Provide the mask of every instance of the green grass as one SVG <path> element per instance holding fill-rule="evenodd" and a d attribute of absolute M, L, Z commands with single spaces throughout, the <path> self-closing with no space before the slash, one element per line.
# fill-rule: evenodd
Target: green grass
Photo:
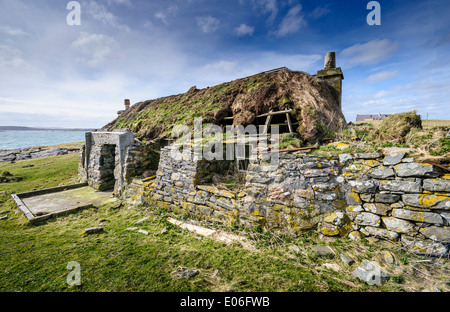
<path fill-rule="evenodd" d="M 318 292 L 419 291 L 428 286 L 448 282 L 449 270 L 448 261 L 440 265 L 425 263 L 414 264 L 414 259 L 424 259 L 405 253 L 400 247 L 390 243 L 386 246 L 381 242 L 370 244 L 366 241 L 356 242 L 344 239 L 321 238 L 317 233 L 309 233 L 299 237 L 291 237 L 236 228 L 222 228 L 248 237 L 254 247 L 250 250 L 239 244 L 229 245 L 182 230 L 167 221 L 168 216 L 187 220 L 159 207 L 154 203 L 138 206 L 123 205 L 119 208 L 109 205 L 83 210 L 50 220 L 40 225 L 29 225 L 26 218 L 16 209 L 9 196 L 9 192 L 2 192 L 0 196 L 0 216 L 8 215 L 8 219 L 0 220 L 0 292 L 15 292 L 22 291 L 33 292 L 52 291 L 108 292 L 197 291 L 249 291 L 288 292 L 311 291 Z M 10 184 L 10 191 L 25 191 L 48 184 L 52 186 L 62 183 L 70 184 L 76 172 L 75 158 L 72 154 L 9 164 L 0 164 L 1 168 L 26 174 L 28 184 Z M 352 272 L 361 260 L 373 260 L 381 262 L 380 253 L 388 247 L 398 261 L 396 265 L 382 265 L 395 278 L 379 287 L 367 285 L 352 277 Z M 81 273 L 81 286 L 71 286 L 67 284 L 68 269 L 67 264 L 73 261 L 79 262 Z M 310 249 L 317 244 L 328 244 L 338 255 L 333 259 L 318 258 Z M 199 270 L 200 274 L 190 279 L 175 279 L 170 274 L 180 266 Z M 339 261 L 339 253 L 347 253 L 358 262 L 351 267 L 347 267 Z M 104 232 L 86 236 L 81 234 L 83 229 L 100 225 L 104 227 Z M 21 164 L 35 163 L 34 171 L 20 172 Z M 324 267 L 325 263 L 333 263 L 342 267 L 338 273 Z M 424 279 L 414 271 L 413 266 L 432 277 L 432 280 Z M 130 226 L 148 231 L 149 235 L 127 230 Z M 301 249 L 297 254 L 289 249 L 293 243 Z M 134 222 L 144 217 L 150 217 L 148 221 L 139 225 Z M 54 177 L 46 178 L 52 171 Z M 212 228 L 218 225 L 206 224 Z"/>
<path fill-rule="evenodd" d="M 41 158 L 30 160 L 18 161 L 12 164 L 4 162 L 0 164 L 0 175 L 7 171 L 11 173 L 14 176 L 23 177 L 23 180 L 19 182 L 0 183 L 0 192 L 4 191 L 17 193 L 29 191 L 36 189 L 55 187 L 61 184 L 70 184 L 75 183 L 77 179 L 78 157 L 78 153 L 72 153 L 66 155 Z M 30 164 L 35 166 L 23 168 L 23 167 Z"/>

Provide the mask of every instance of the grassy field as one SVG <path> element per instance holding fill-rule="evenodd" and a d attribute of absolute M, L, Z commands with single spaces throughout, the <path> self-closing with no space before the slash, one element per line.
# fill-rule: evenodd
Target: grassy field
<path fill-rule="evenodd" d="M 436 286 L 445 291 L 450 290 L 450 265 L 448 259 L 432 259 L 408 254 L 398 245 L 384 241 L 370 242 L 365 239 L 359 242 L 343 239 L 324 238 L 312 233 L 299 237 L 290 237 L 233 229 L 222 229 L 246 236 L 251 244 L 251 248 L 238 244 L 227 245 L 221 242 L 182 230 L 167 221 L 168 217 L 182 218 L 152 204 L 147 206 L 109 205 L 84 210 L 50 220 L 41 225 L 29 225 L 26 218 L 17 210 L 10 198 L 10 193 L 71 183 L 75 180 L 77 154 L 66 155 L 18 162 L 14 164 L 0 163 L 0 172 L 7 171 L 25 177 L 23 182 L 0 184 L 0 216 L 8 216 L 0 222 L 0 292 L 55 292 L 165 292 L 196 291 L 200 292 L 235 291 L 244 292 L 257 291 L 280 292 L 368 292 L 376 291 L 389 292 L 419 291 Z M 391 276 L 390 281 L 378 287 L 369 286 L 353 277 L 352 272 L 363 260 L 377 261 Z M 69 272 L 66 265 L 73 261 L 80 263 L 81 285 L 69 286 L 67 280 Z M 335 258 L 320 258 L 310 249 L 319 244 L 326 244 L 336 252 Z M 170 274 L 180 266 L 199 270 L 199 274 L 192 278 L 175 278 Z M 101 225 L 104 232 L 90 235 L 82 235 L 82 229 Z M 345 253 L 355 259 L 355 264 L 348 266 L 342 263 L 339 257 L 339 253 Z M 382 261 L 382 253 L 389 249 L 396 261 L 393 265 Z M 134 222 L 144 217 L 149 217 L 148 221 L 138 225 Z M 34 164 L 34 167 L 22 168 L 26 164 Z M 145 230 L 148 234 L 138 233 L 137 229 Z M 203 224 L 211 228 L 218 225 Z"/>
<path fill-rule="evenodd" d="M 450 128 L 450 120 L 433 120 L 429 119 L 431 120 L 422 120 L 422 125 L 424 129 L 432 129 L 437 127 L 441 127 Z M 377 127 L 381 124 L 382 120 L 373 120 L 371 121 L 363 121 L 353 122 L 356 124 L 360 124 L 369 123 Z"/>

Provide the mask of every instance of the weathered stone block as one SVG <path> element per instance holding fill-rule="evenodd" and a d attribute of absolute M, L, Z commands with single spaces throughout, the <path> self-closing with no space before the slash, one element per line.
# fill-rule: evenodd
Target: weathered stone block
<path fill-rule="evenodd" d="M 354 155 L 355 159 L 376 159 L 380 157 L 381 157 L 380 153 L 376 152 L 374 153 L 357 153 Z"/>
<path fill-rule="evenodd" d="M 365 235 L 369 235 L 377 237 L 381 237 L 387 239 L 395 241 L 398 239 L 399 235 L 398 233 L 382 228 L 373 227 L 369 226 L 360 229 L 360 231 Z"/>
<path fill-rule="evenodd" d="M 380 191 L 387 191 L 401 193 L 418 193 L 422 192 L 421 182 L 397 180 L 388 180 L 386 181 L 380 181 L 379 187 Z"/>
<path fill-rule="evenodd" d="M 314 195 L 315 193 L 313 189 L 312 188 L 309 188 L 305 189 L 298 189 L 297 192 L 298 196 L 302 197 L 303 198 L 310 199 L 314 199 Z"/>
<path fill-rule="evenodd" d="M 397 218 L 409 220 L 419 222 L 423 222 L 432 224 L 443 225 L 443 218 L 437 213 L 427 212 L 408 210 L 410 209 L 394 209 L 392 212 L 392 216 Z"/>
<path fill-rule="evenodd" d="M 370 226 L 379 227 L 381 223 L 381 219 L 380 216 L 374 214 L 369 212 L 362 212 L 356 216 L 354 220 L 355 223 L 359 225 L 363 225 Z"/>
<path fill-rule="evenodd" d="M 329 236 L 335 236 L 339 235 L 339 227 L 333 224 L 332 224 L 325 222 L 319 227 L 320 232 L 324 235 Z"/>
<path fill-rule="evenodd" d="M 397 153 L 387 154 L 383 160 L 383 164 L 386 165 L 396 165 L 400 163 L 403 158 L 406 154 L 405 152 L 401 152 Z"/>
<path fill-rule="evenodd" d="M 355 206 L 362 205 L 362 202 L 358 193 L 354 192 L 346 192 L 344 195 L 347 205 L 351 206 Z"/>
<path fill-rule="evenodd" d="M 434 192 L 450 192 L 450 180 L 440 179 L 425 179 L 423 182 L 423 186 L 424 190 Z"/>
<path fill-rule="evenodd" d="M 353 159 L 353 156 L 350 154 L 339 154 L 339 162 L 343 164 L 344 163 Z"/>
<path fill-rule="evenodd" d="M 388 168 L 380 166 L 369 171 L 368 174 L 371 177 L 377 179 L 387 179 L 395 176 L 394 170 L 392 168 Z"/>
<path fill-rule="evenodd" d="M 411 235 L 416 233 L 415 226 L 411 223 L 407 221 L 393 217 L 382 217 L 382 220 L 387 229 L 401 234 L 409 234 Z"/>
<path fill-rule="evenodd" d="M 378 193 L 376 194 L 375 195 L 375 202 L 384 203 L 394 203 L 401 199 L 399 195 L 391 194 Z"/>
<path fill-rule="evenodd" d="M 434 241 L 450 243 L 450 227 L 443 227 L 431 226 L 424 228 L 420 229 L 420 232 L 427 237 L 433 240 Z"/>
<path fill-rule="evenodd" d="M 349 181 L 349 183 L 352 187 L 352 191 L 356 192 L 357 193 L 375 193 L 376 189 L 377 189 L 378 185 L 374 180 L 370 180 L 366 181 Z"/>
<path fill-rule="evenodd" d="M 434 166 L 429 164 L 409 163 L 402 163 L 395 166 L 394 167 L 396 174 L 400 177 L 437 177 L 438 173 Z"/>
<path fill-rule="evenodd" d="M 360 197 L 362 201 L 367 202 L 373 202 L 373 194 L 360 194 Z"/>
<path fill-rule="evenodd" d="M 449 212 L 442 211 L 438 213 L 442 216 L 444 223 L 444 225 L 448 226 L 449 224 L 450 226 L 450 212 Z"/>
<path fill-rule="evenodd" d="M 380 203 L 367 203 L 363 205 L 364 210 L 375 214 L 380 215 L 386 216 L 391 209 L 392 208 L 388 205 Z"/>
<path fill-rule="evenodd" d="M 403 202 L 408 205 L 415 207 L 433 209 L 439 209 L 450 210 L 450 197 L 448 196 L 433 195 L 421 194 L 406 194 L 402 196 Z"/>

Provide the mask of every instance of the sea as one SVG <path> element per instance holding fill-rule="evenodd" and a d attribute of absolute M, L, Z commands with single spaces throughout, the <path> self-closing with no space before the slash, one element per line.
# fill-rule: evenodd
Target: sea
<path fill-rule="evenodd" d="M 0 150 L 8 150 L 31 147 L 38 146 L 44 146 L 61 144 L 65 143 L 84 142 L 86 130 L 0 130 Z"/>

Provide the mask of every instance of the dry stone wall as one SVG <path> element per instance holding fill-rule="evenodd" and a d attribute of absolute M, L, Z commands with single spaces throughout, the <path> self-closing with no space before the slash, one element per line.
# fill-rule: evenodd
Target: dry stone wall
<path fill-rule="evenodd" d="M 239 190 L 219 189 L 216 185 L 203 185 L 205 172 L 217 169 L 217 163 L 191 155 L 177 161 L 169 155 L 174 147 L 170 146 L 161 150 L 159 166 L 151 197 L 174 211 L 202 219 L 247 227 L 259 227 L 265 230 L 297 234 L 314 229 L 325 235 L 359 239 L 364 236 L 372 236 L 400 242 L 416 253 L 440 256 L 449 254 L 450 236 L 450 177 L 429 164 L 417 163 L 411 158 L 405 158 L 405 153 L 382 155 L 378 153 L 356 154 L 343 154 L 336 156 L 310 155 L 297 152 L 281 153 L 277 164 L 269 163 L 268 154 L 263 154 L 251 161 L 246 174 L 246 185 Z"/>
<path fill-rule="evenodd" d="M 80 151 L 78 171 L 80 182 L 89 182 L 89 185 L 95 189 L 102 190 L 107 190 L 114 189 L 114 192 L 118 197 L 127 192 L 133 177 L 141 177 L 147 171 L 151 171 L 156 172 L 159 162 L 159 150 L 160 146 L 155 144 L 144 144 L 134 139 L 133 133 L 125 131 L 118 131 L 108 132 L 98 131 L 98 132 L 86 132 L 86 140 Z"/>

